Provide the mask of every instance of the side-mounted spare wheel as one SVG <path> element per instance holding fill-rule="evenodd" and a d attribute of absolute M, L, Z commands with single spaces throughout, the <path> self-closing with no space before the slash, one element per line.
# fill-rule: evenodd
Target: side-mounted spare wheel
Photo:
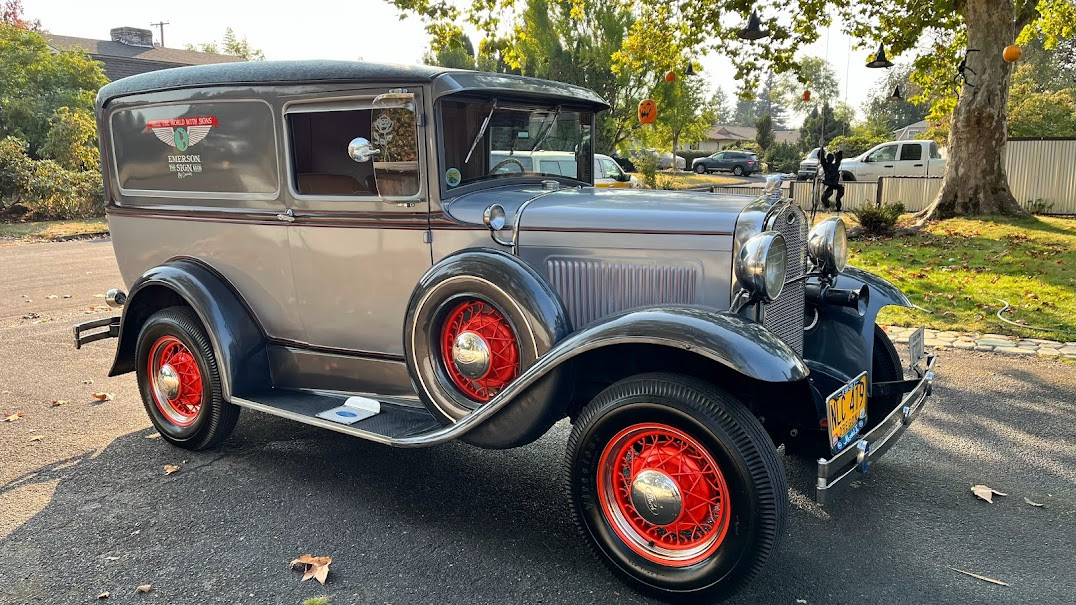
<path fill-rule="evenodd" d="M 683 597 L 727 595 L 759 572 L 778 543 L 787 512 L 787 479 L 776 448 L 755 416 L 733 395 L 690 377 L 671 374 L 644 374 L 617 382 L 598 395 L 579 415 L 569 439 L 564 468 L 566 488 L 574 520 L 602 560 L 617 574 L 644 591 Z"/>
<path fill-rule="evenodd" d="M 412 294 L 404 324 L 405 361 L 422 401 L 434 416 L 449 425 L 494 398 L 572 329 L 560 298 L 534 270 L 513 255 L 490 249 L 466 250 L 443 259 L 424 276 Z M 485 423 L 462 436 L 465 441 L 487 447 L 508 447 L 534 440 L 561 416 L 556 407 L 566 405 L 563 389 L 569 384 L 560 377 L 561 370 L 555 370 L 529 388 L 520 402 L 514 402 Z"/>
<path fill-rule="evenodd" d="M 212 447 L 228 436 L 236 424 L 241 409 L 223 399 L 219 367 L 207 334 L 194 313 L 186 307 L 170 307 L 155 313 L 146 320 L 139 333 L 136 346 L 137 378 L 143 402 L 151 421 L 165 440 L 180 447 L 196 450 Z"/>

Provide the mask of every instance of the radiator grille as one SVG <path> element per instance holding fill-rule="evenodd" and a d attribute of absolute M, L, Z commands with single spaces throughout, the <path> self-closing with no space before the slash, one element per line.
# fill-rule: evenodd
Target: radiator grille
<path fill-rule="evenodd" d="M 574 327 L 579 329 L 607 315 L 631 308 L 667 303 L 694 304 L 696 297 L 697 266 L 691 263 L 673 264 L 600 260 L 576 258 L 553 258 L 546 261 L 550 282 L 565 304 Z"/>
<path fill-rule="evenodd" d="M 765 311 L 764 325 L 772 332 L 798 353 L 803 354 L 804 330 L 805 284 L 803 279 L 791 283 L 787 283 L 778 299 L 766 306 Z M 788 253 L 788 264 L 786 281 L 802 276 L 806 269 L 807 220 L 802 210 L 794 204 L 788 204 L 772 217 L 767 225 L 767 229 L 777 230 L 785 237 Z"/>

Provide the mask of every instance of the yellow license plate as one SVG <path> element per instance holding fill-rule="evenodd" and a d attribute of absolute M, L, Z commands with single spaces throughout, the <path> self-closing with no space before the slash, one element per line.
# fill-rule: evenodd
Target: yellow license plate
<path fill-rule="evenodd" d="M 851 381 L 847 383 L 827 398 L 828 424 L 828 432 L 833 453 L 838 453 L 854 440 L 866 424 L 867 386 L 867 373 L 863 372 Z"/>

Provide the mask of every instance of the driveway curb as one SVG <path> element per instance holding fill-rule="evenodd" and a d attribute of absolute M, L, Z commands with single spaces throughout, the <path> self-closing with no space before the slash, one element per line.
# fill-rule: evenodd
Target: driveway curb
<path fill-rule="evenodd" d="M 1076 342 L 1062 342 L 1043 339 L 1025 338 L 996 334 L 970 333 L 925 329 L 925 346 L 942 349 L 948 348 L 1000 353 L 1004 354 L 1032 356 L 1076 360 Z M 897 326 L 882 326 L 895 343 L 907 343 L 909 337 L 915 329 Z"/>

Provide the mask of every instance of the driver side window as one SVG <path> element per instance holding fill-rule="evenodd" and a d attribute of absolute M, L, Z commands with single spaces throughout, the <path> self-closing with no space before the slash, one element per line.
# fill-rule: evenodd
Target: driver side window
<path fill-rule="evenodd" d="M 871 153 L 867 159 L 870 161 L 875 162 L 894 161 L 896 157 L 896 153 L 897 145 L 887 145 Z"/>

